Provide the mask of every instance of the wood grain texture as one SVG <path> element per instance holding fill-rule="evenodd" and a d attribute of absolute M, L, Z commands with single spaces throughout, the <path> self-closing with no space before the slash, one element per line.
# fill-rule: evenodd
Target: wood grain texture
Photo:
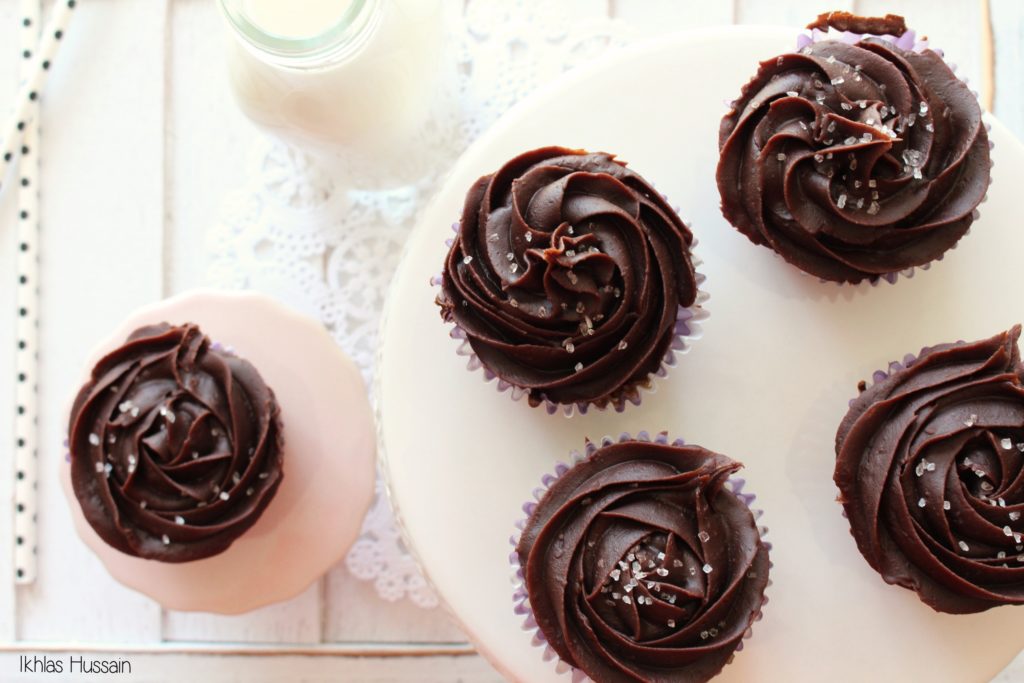
<path fill-rule="evenodd" d="M 167 236 L 165 255 L 167 294 L 175 293 L 201 285 L 206 270 L 205 237 L 211 224 L 217 220 L 225 194 L 242 186 L 248 175 L 248 156 L 254 137 L 259 134 L 235 104 L 230 88 L 224 58 L 224 44 L 228 37 L 213 0 L 175 0 L 170 4 L 167 97 L 167 119 L 165 144 L 167 173 L 166 178 Z"/>
<path fill-rule="evenodd" d="M 990 0 L 994 50 L 995 54 L 994 85 L 995 91 L 994 114 L 1020 138 L 1024 139 L 1024 69 L 1021 64 L 1024 57 L 1024 4 L 1019 0 Z"/>
<path fill-rule="evenodd" d="M 317 582 L 297 597 L 286 602 L 265 607 L 242 615 L 230 616 L 191 612 L 163 611 L 162 636 L 165 641 L 224 641 L 244 643 L 321 643 L 322 623 L 321 583 Z"/>
<path fill-rule="evenodd" d="M 299 681 L 303 683 L 339 683 L 344 682 L 381 683 L 500 683 L 503 679 L 480 656 L 383 658 L 377 657 L 307 657 L 259 656 L 149 655 L 126 653 L 90 655 L 104 659 L 126 657 L 131 664 L 131 675 L 95 677 L 90 680 L 111 680 L 115 678 L 134 681 L 200 681 L 204 683 L 235 683 Z M 36 683 L 41 680 L 78 680 L 38 674 L 18 674 L 18 654 L 0 652 L 0 675 L 6 683 Z M 61 659 L 67 672 L 69 655 L 82 656 L 77 653 L 47 653 L 47 657 Z"/>
<path fill-rule="evenodd" d="M 42 107 L 43 156 L 47 161 L 42 168 L 42 309 L 39 516 L 39 580 L 32 586 L 18 588 L 19 638 L 141 641 L 159 639 L 159 609 L 150 601 L 118 585 L 75 535 L 56 473 L 64 464 L 65 412 L 70 395 L 82 379 L 85 355 L 128 311 L 161 296 L 163 207 L 163 41 L 165 0 L 125 3 L 114 0 L 94 0 L 80 5 L 52 73 Z M 103 36 L 102 49 L 96 49 L 98 36 Z"/>

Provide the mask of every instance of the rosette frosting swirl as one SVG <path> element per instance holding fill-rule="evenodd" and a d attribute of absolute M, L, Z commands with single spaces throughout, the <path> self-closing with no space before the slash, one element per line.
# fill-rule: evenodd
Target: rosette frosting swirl
<path fill-rule="evenodd" d="M 75 399 L 68 424 L 72 487 L 87 521 L 105 542 L 126 554 L 168 562 L 190 561 L 221 553 L 260 517 L 282 481 L 283 444 L 278 403 L 252 364 L 211 344 L 196 325 L 172 326 L 166 323 L 137 329 L 123 345 L 101 359 Z"/>
<path fill-rule="evenodd" d="M 725 486 L 727 478 L 742 466 L 726 457 L 695 446 L 638 441 L 627 441 L 603 446 L 552 483 L 528 519 L 516 549 L 529 602 L 538 627 L 559 657 L 597 681 L 704 681 L 719 673 L 761 612 L 769 572 L 768 548 L 762 541 L 752 513 L 742 497 Z"/>
<path fill-rule="evenodd" d="M 720 123 L 718 181 L 724 217 L 755 244 L 765 245 L 802 270 L 827 280 L 847 283 L 876 278 L 937 260 L 967 232 L 990 183 L 989 144 L 978 101 L 935 51 L 903 49 L 891 41 L 869 35 L 852 44 L 837 40 L 816 41 L 799 51 L 765 61 Z"/>
<path fill-rule="evenodd" d="M 627 393 L 657 371 L 672 342 L 679 311 L 696 303 L 697 279 L 689 253 L 693 235 L 667 203 L 645 180 L 608 154 L 583 152 L 554 147 L 531 151 L 514 158 L 495 173 L 481 178 L 467 194 L 459 229 L 447 257 L 438 300 L 444 320 L 456 323 L 465 333 L 475 355 L 500 379 L 529 391 L 529 402 L 614 404 L 621 408 Z"/>
<path fill-rule="evenodd" d="M 1003 604 L 1024 604 L 1024 387 L 1024 371 L 1016 345 L 1022 328 L 1017 327 L 984 341 L 943 345 L 924 350 L 916 360 L 909 356 L 905 365 L 894 364 L 889 373 L 876 373 L 876 383 L 854 400 L 837 433 L 835 481 L 860 552 L 886 582 L 915 590 L 926 604 L 938 611 L 954 613 L 978 612 Z"/>

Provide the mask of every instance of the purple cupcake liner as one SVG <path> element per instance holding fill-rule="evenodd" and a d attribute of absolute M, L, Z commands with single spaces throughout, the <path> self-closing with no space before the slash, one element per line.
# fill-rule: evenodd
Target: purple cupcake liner
<path fill-rule="evenodd" d="M 853 45 L 864 38 L 873 37 L 886 41 L 905 51 L 923 52 L 930 49 L 941 57 L 955 75 L 958 66 L 946 59 L 944 50 L 930 46 L 930 41 L 925 37 L 918 38 L 916 31 L 909 29 L 900 36 L 889 34 L 858 33 L 849 31 L 842 31 L 831 28 L 826 31 L 816 28 L 803 30 L 797 37 L 796 49 L 801 52 L 814 43 L 826 41 L 838 41 Z M 942 260 L 950 252 L 959 247 L 959 241 L 931 262 L 894 272 L 881 274 L 873 279 L 867 280 L 872 287 L 876 287 L 884 281 L 894 285 L 900 277 L 911 279 L 918 270 L 926 271 L 935 263 Z M 851 283 L 841 283 L 815 277 L 821 283 L 829 283 L 841 286 L 851 285 Z M 972 224 L 980 218 L 980 212 L 976 207 L 972 213 Z M 991 132 L 991 123 L 983 122 L 987 134 Z M 990 136 L 988 140 L 989 150 L 993 149 L 994 145 Z M 980 100 L 979 92 L 971 90 L 972 94 Z M 971 233 L 969 228 L 960 240 L 965 238 Z M 966 85 L 969 79 L 959 78 Z M 987 201 L 987 193 L 980 202 Z M 813 276 L 801 270 L 804 275 Z"/>
<path fill-rule="evenodd" d="M 524 502 L 521 509 L 526 516 L 516 521 L 514 533 L 510 537 L 510 543 L 513 549 L 509 556 L 513 589 L 513 612 L 522 619 L 522 630 L 532 633 L 531 644 L 535 647 L 543 648 L 542 657 L 544 661 L 556 660 L 555 671 L 560 674 L 571 670 L 573 683 L 594 682 L 586 673 L 562 660 L 549 644 L 534 616 L 525 584 L 525 577 L 516 548 L 529 518 L 554 483 L 576 465 L 586 460 L 601 448 L 618 443 L 634 441 L 676 446 L 687 445 L 682 438 L 669 439 L 667 432 L 660 432 L 652 438 L 647 431 L 639 431 L 635 437 L 626 432 L 621 433 L 617 439 L 606 435 L 598 444 L 587 438 L 583 452 L 575 450 L 570 452 L 570 463 L 558 462 L 551 473 L 543 474 L 540 485 L 532 491 L 532 499 Z M 751 506 L 756 498 L 755 494 L 744 492 L 746 481 L 743 477 L 733 476 L 726 481 L 726 485 L 751 511 L 756 522 L 763 516 L 763 510 Z M 763 617 L 763 608 L 769 601 L 768 591 L 773 582 L 769 577 L 762 602 L 752 622 L 759 622 Z M 744 641 L 752 637 L 752 624 L 747 630 L 726 664 L 732 663 L 734 654 L 743 650 Z M 758 532 L 768 552 L 772 551 L 772 545 L 767 539 L 768 527 L 758 524 Z M 769 571 L 774 565 L 769 559 Z"/>
<path fill-rule="evenodd" d="M 854 403 L 859 397 L 861 393 L 871 387 L 886 380 L 894 374 L 912 367 L 923 356 L 934 348 L 925 346 L 916 354 L 907 353 L 903 356 L 902 360 L 890 361 L 885 370 L 876 370 L 871 374 L 870 381 L 865 380 L 863 390 L 859 391 L 858 395 L 853 397 L 848 400 L 848 408 L 852 408 Z M 849 519 L 844 505 L 841 512 L 844 519 Z M 851 528 L 850 533 L 854 534 Z M 962 343 L 962 340 L 956 343 Z"/>
<path fill-rule="evenodd" d="M 702 287 L 707 277 L 697 270 L 704 262 L 695 252 L 698 242 L 695 236 L 688 252 L 695 270 L 695 283 L 698 289 L 694 304 L 689 307 L 679 307 L 674 328 L 674 336 L 656 371 L 650 374 L 643 380 L 625 388 L 617 398 L 601 405 L 590 402 L 580 402 L 568 404 L 557 403 L 544 398 L 541 405 L 550 416 L 560 412 L 566 417 L 571 417 L 576 413 L 584 415 L 592 408 L 603 411 L 611 407 L 617 412 L 623 412 L 628 404 L 638 406 L 642 403 L 643 395 L 656 393 L 654 379 L 667 377 L 669 368 L 675 366 L 678 356 L 689 352 L 694 342 L 703 335 L 702 325 L 711 316 L 703 304 L 711 297 Z M 501 379 L 485 365 L 473 351 L 465 332 L 459 325 L 454 324 L 449 336 L 461 342 L 456 350 L 457 354 L 467 358 L 467 369 L 471 371 L 480 370 L 485 384 L 494 381 L 497 391 L 503 393 L 507 391 L 513 400 L 519 401 L 531 393 L 530 389 L 517 386 Z M 430 284 L 435 287 L 441 287 L 442 274 L 431 277 Z M 460 222 L 456 220 L 451 227 L 453 232 L 458 234 Z M 444 243 L 450 250 L 454 238 L 448 238 Z M 671 208 L 678 214 L 678 207 Z"/>

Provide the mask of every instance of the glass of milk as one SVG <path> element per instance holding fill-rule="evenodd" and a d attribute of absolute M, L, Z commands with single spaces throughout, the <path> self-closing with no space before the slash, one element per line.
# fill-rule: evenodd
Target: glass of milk
<path fill-rule="evenodd" d="M 380 187 L 414 180 L 428 161 L 415 155 L 416 139 L 437 111 L 443 71 L 443 0 L 218 0 L 230 33 L 228 63 L 232 86 L 241 109 L 259 126 L 283 140 L 319 158 L 355 187 Z"/>

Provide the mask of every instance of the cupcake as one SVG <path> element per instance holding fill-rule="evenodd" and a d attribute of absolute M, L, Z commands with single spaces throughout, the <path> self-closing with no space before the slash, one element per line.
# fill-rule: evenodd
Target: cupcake
<path fill-rule="evenodd" d="M 680 337 L 690 334 L 693 319 L 701 317 L 698 276 L 690 250 L 695 239 L 689 229 L 651 184 L 609 154 L 549 147 L 520 154 L 491 175 L 484 176 L 470 189 L 445 264 L 436 301 L 444 321 L 454 323 L 487 373 L 528 396 L 529 405 L 584 409 L 588 406 L 623 408 L 627 401 L 639 403 L 639 392 L 683 344 Z"/>
<path fill-rule="evenodd" d="M 73 402 L 68 427 L 72 487 L 84 516 L 94 531 L 110 546 L 128 555 L 166 562 L 185 562 L 220 554 L 257 521 L 274 496 L 283 478 L 283 441 L 279 407 L 274 394 L 251 363 L 213 344 L 195 324 L 174 325 L 162 323 L 138 328 L 123 343 L 100 360 Z"/>
<path fill-rule="evenodd" d="M 587 455 L 570 468 L 560 465 L 556 476 L 545 478 L 546 489 L 536 493 L 540 502 L 523 507 L 529 515 L 511 558 L 519 581 L 517 611 L 527 615 L 527 627 L 537 629 L 537 643 L 546 643 L 562 662 L 600 683 L 626 681 L 707 681 L 728 663 L 761 613 L 769 571 L 768 545 L 763 541 L 749 505 L 753 497 L 739 492 L 743 483 L 729 478 L 742 466 L 728 457 L 678 441 L 670 444 L 663 434 L 652 443 L 643 432 L 638 439 L 604 440 L 600 448 L 588 442 Z"/>
<path fill-rule="evenodd" d="M 854 539 L 862 555 L 886 582 L 916 591 L 921 600 L 938 612 L 973 613 L 1001 605 L 1024 603 L 1024 404 L 1024 372 L 1017 345 L 1021 330 L 1020 325 L 984 341 L 938 345 L 890 366 L 888 372 L 876 372 L 872 387 L 861 382 L 859 394 L 837 431 L 835 479 Z"/>
<path fill-rule="evenodd" d="M 61 474 L 78 532 L 118 581 L 151 596 L 167 608 L 236 613 L 297 595 L 340 559 L 356 537 L 373 494 L 374 427 L 361 376 L 320 325 L 258 295 L 199 292 L 176 297 L 134 313 L 94 354 L 87 377 L 71 404 L 68 422 L 68 456 Z"/>
<path fill-rule="evenodd" d="M 765 60 L 720 123 L 717 177 L 724 217 L 753 243 L 770 248 L 794 266 L 821 279 L 841 283 L 895 279 L 896 274 L 937 261 L 967 233 L 990 182 L 989 141 L 977 98 L 935 51 L 916 41 L 901 17 L 867 18 L 835 11 L 821 16 L 812 26 L 816 40 L 806 39 L 802 49 Z"/>

